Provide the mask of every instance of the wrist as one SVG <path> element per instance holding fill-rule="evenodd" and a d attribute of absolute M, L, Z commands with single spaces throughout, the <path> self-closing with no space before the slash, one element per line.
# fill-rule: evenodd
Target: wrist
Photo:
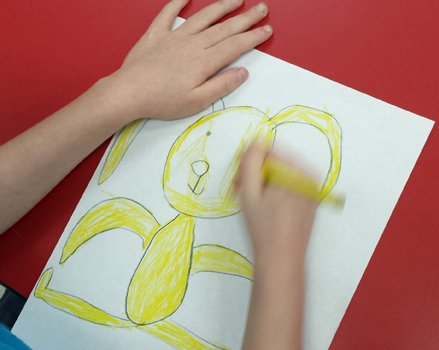
<path fill-rule="evenodd" d="M 281 280 L 285 281 L 289 280 L 293 280 L 303 275 L 304 271 L 306 250 L 294 249 L 275 250 L 269 255 L 267 251 L 262 254 L 256 253 L 254 262 L 255 270 L 255 279 L 262 280 L 267 283 L 273 283 Z"/>
<path fill-rule="evenodd" d="M 127 124 L 139 118 L 129 106 L 127 99 L 124 95 L 126 93 L 115 75 L 113 73 L 112 75 L 102 78 L 93 85 L 88 92 L 96 102 L 98 107 L 101 111 L 100 115 L 106 125 L 114 130 L 114 132 L 118 130 Z"/>

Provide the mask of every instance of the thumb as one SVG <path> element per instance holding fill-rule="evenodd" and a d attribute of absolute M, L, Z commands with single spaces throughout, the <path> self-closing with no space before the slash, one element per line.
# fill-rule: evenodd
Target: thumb
<path fill-rule="evenodd" d="M 241 85 L 247 80 L 249 74 L 246 68 L 240 67 L 236 67 L 228 69 L 215 77 L 208 80 L 204 83 L 192 91 L 198 100 L 199 99 L 202 105 L 208 105 L 233 91 Z"/>
<path fill-rule="evenodd" d="M 261 169 L 268 152 L 259 146 L 251 145 L 245 152 L 242 157 L 240 165 L 238 179 L 239 177 L 240 196 L 242 204 L 247 207 L 256 201 L 258 201 L 263 192 L 264 182 L 261 176 Z"/>

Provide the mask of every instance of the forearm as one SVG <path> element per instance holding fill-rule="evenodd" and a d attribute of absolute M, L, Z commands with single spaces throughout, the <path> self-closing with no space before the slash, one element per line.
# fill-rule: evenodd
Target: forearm
<path fill-rule="evenodd" d="M 243 349 L 244 350 L 265 350 L 269 349 L 284 350 L 297 350 L 301 349 L 302 339 L 302 328 L 304 293 L 304 276 L 303 263 L 294 264 L 290 264 L 291 258 L 286 257 L 286 260 L 270 266 L 262 266 L 260 270 L 256 264 L 255 275 Z"/>
<path fill-rule="evenodd" d="M 105 140 L 120 128 L 127 120 L 115 115 L 118 111 L 108 83 L 111 78 L 107 78 L 98 82 L 89 90 L 73 102 L 9 142 L 0 147 L 0 233 L 4 232 L 24 215 L 61 181 L 69 172 Z"/>

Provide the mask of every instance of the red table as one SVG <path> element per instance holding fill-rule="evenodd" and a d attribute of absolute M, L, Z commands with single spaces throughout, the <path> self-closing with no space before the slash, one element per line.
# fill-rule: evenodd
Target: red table
<path fill-rule="evenodd" d="M 274 36 L 270 41 L 260 46 L 260 50 L 390 103 L 439 122 L 439 2 L 435 0 L 266 0 L 271 12 L 262 24 L 269 23 L 274 27 Z M 110 0 L 106 1 L 80 0 L 66 2 L 51 0 L 40 1 L 4 1 L 0 3 L 0 144 L 4 143 L 73 100 L 100 78 L 116 70 L 129 50 L 146 29 L 165 2 L 140 0 Z M 439 342 L 439 208 L 439 164 L 438 159 L 439 133 L 435 127 L 380 241 L 335 337 L 330 349 L 439 349 Z M 0 238 L 0 279 L 27 297 L 35 283 L 105 150 L 105 143 L 90 156 L 25 217 Z M 186 18 L 209 1 L 193 0 L 181 15 Z M 242 10 L 256 4 L 256 0 L 248 0 Z"/>

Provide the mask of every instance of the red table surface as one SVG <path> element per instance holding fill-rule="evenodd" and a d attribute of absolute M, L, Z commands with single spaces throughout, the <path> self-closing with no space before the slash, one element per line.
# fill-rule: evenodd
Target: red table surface
<path fill-rule="evenodd" d="M 273 25 L 274 37 L 259 47 L 262 51 L 405 109 L 434 120 L 438 120 L 439 102 L 439 2 L 435 0 L 265 0 L 271 12 L 263 22 Z M 95 81 L 117 69 L 130 49 L 142 34 L 163 5 L 164 1 L 129 0 L 23 1 L 4 1 L 0 2 L 0 144 L 4 143 L 70 102 L 92 85 Z M 439 192 L 438 162 L 439 132 L 434 128 L 369 264 L 329 349 L 439 349 L 439 221 L 437 196 Z M 22 220 L 0 237 L 0 280 L 28 297 L 106 148 L 108 141 L 84 161 Z M 186 18 L 211 1 L 193 0 L 181 14 Z M 256 0 L 248 0 L 240 12 L 255 4 Z"/>

